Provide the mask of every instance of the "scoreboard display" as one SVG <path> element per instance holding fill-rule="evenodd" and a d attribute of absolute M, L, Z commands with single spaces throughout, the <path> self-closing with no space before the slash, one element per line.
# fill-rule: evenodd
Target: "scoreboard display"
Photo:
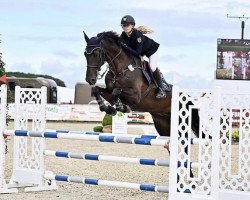
<path fill-rule="evenodd" d="M 217 42 L 217 60 L 216 79 L 246 80 L 250 80 L 250 40 L 230 39 L 218 39 Z"/>

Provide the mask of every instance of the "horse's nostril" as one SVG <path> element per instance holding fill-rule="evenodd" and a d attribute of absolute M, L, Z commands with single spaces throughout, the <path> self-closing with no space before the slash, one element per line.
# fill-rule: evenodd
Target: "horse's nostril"
<path fill-rule="evenodd" d="M 95 83 L 95 78 L 92 78 L 91 81 L 93 83 Z"/>

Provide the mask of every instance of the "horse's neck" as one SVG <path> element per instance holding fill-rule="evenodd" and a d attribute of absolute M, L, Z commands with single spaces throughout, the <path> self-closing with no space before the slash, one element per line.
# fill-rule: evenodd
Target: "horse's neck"
<path fill-rule="evenodd" d="M 124 63 L 128 64 L 124 67 L 126 68 L 126 66 L 129 67 L 127 66 L 132 65 L 134 67 L 140 67 L 142 62 L 141 61 L 139 58 L 135 57 L 132 55 L 123 51 L 124 56 L 123 57 L 123 63 Z"/>
<path fill-rule="evenodd" d="M 120 54 L 118 56 L 117 55 L 118 53 L 117 54 L 118 50 L 116 53 L 110 54 L 108 55 L 108 59 L 107 61 L 108 63 L 111 62 L 111 60 L 113 62 L 109 64 L 112 66 L 113 69 L 114 67 L 117 72 L 121 72 L 126 69 L 127 69 L 127 68 L 130 64 L 134 66 L 135 64 L 138 65 L 138 61 L 134 61 L 137 60 L 131 56 L 128 55 L 122 50 Z M 117 57 L 116 59 L 112 60 L 116 55 Z"/>

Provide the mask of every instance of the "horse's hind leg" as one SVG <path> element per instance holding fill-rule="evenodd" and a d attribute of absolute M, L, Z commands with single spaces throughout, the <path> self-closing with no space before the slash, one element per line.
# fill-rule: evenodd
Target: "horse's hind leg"
<path fill-rule="evenodd" d="M 100 111 L 104 112 L 102 111 L 104 111 L 108 114 L 113 116 L 116 115 L 116 111 L 117 113 L 116 109 L 109 105 L 105 105 L 105 104 L 100 94 L 100 90 L 99 89 L 101 88 L 97 87 L 93 87 L 91 92 L 92 96 L 94 96 L 96 99 L 99 106 Z"/>
<path fill-rule="evenodd" d="M 154 122 L 154 125 L 156 129 L 159 134 L 159 135 L 164 136 L 170 136 L 171 122 L 171 115 L 170 113 L 160 114 L 153 114 L 151 113 L 152 118 Z"/>

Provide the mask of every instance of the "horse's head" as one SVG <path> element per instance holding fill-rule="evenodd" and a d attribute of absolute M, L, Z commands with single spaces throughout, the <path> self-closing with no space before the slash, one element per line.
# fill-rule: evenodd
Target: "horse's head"
<path fill-rule="evenodd" d="M 117 33 L 110 31 L 106 32 L 98 33 L 97 37 L 93 37 L 89 39 L 85 33 L 84 31 L 84 36 L 87 43 L 86 49 L 85 52 L 85 56 L 87 61 L 87 65 L 86 80 L 90 85 L 94 85 L 96 83 L 97 79 L 98 73 L 101 69 L 101 67 L 107 60 L 109 70 L 113 72 L 114 71 L 118 71 L 119 65 L 118 67 L 119 60 L 117 63 L 118 56 L 120 56 L 122 52 L 122 49 L 120 45 L 120 38 Z M 102 77 L 104 74 L 100 76 Z"/>
<path fill-rule="evenodd" d="M 89 39 L 85 33 L 84 31 L 84 36 L 87 43 L 87 45 L 84 53 L 87 61 L 87 65 L 86 80 L 90 85 L 94 85 L 96 83 L 97 79 L 98 73 L 101 69 L 101 67 L 105 62 L 105 57 L 104 52 L 101 46 L 102 37 L 93 37 Z"/>

